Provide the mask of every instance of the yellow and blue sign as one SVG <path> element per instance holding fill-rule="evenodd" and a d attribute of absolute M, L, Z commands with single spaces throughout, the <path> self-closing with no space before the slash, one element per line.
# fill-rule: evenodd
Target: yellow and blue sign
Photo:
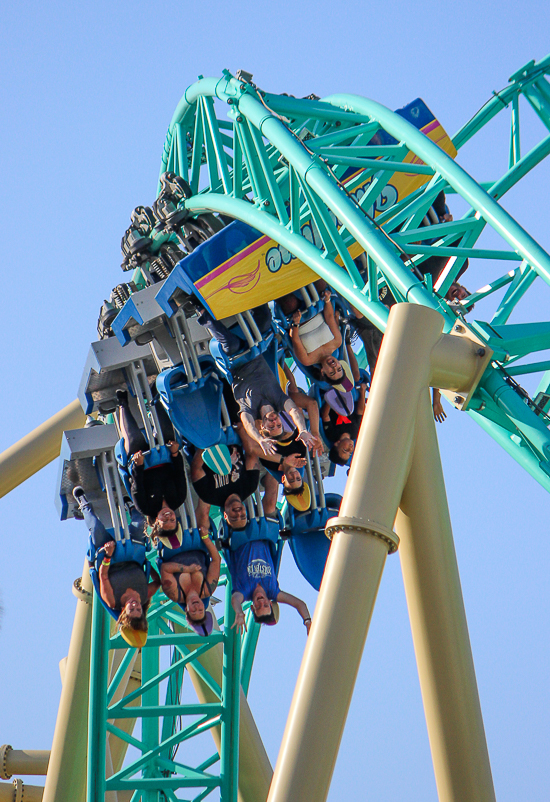
<path fill-rule="evenodd" d="M 239 221 L 235 221 L 203 244 L 180 263 L 195 289 L 216 318 L 221 319 L 252 308 L 298 289 L 316 280 L 317 274 L 275 241 Z M 418 99 L 397 112 L 411 122 L 454 159 L 456 151 L 447 133 L 422 100 Z M 375 216 L 387 210 L 428 181 L 430 176 L 413 173 L 395 172 L 368 212 Z M 315 244 L 321 245 L 315 226 L 308 222 L 301 229 L 301 234 Z M 379 131 L 370 144 L 392 144 L 397 141 L 383 131 Z M 364 193 L 373 179 L 372 175 L 352 191 L 358 201 Z M 364 251 L 360 243 L 355 243 L 348 249 L 352 258 L 356 258 Z M 402 161 L 413 164 L 424 164 L 415 154 L 410 151 Z M 345 186 L 360 173 L 361 169 L 348 172 L 342 180 Z"/>

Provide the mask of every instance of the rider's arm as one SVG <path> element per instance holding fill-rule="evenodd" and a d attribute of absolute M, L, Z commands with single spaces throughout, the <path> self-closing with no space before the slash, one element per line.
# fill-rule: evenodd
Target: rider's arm
<path fill-rule="evenodd" d="M 161 566 L 161 577 L 162 589 L 167 597 L 173 600 L 177 600 L 178 596 L 177 587 L 177 578 L 173 575 L 181 573 L 181 565 L 174 563 L 163 563 Z"/>
<path fill-rule="evenodd" d="M 201 479 L 206 475 L 203 466 L 204 465 L 202 457 L 203 449 L 197 449 L 193 458 L 191 465 L 191 478 L 193 482 L 195 482 Z"/>
<path fill-rule="evenodd" d="M 243 425 L 245 431 L 249 437 L 258 443 L 260 443 L 262 438 L 260 434 L 256 428 L 255 421 L 253 417 L 250 413 L 245 411 L 241 411 L 240 416 L 241 421 Z"/>
<path fill-rule="evenodd" d="M 277 602 L 287 604 L 296 609 L 301 617 L 308 633 L 311 625 L 311 617 L 305 602 L 298 598 L 290 594 L 283 591 L 280 591 L 277 597 Z"/>
<path fill-rule="evenodd" d="M 220 554 L 209 536 L 203 540 L 203 542 L 208 550 L 211 560 L 207 573 L 206 580 L 210 593 L 213 593 L 219 581 L 221 560 Z"/>
<path fill-rule="evenodd" d="M 298 429 L 300 433 L 306 430 L 306 426 L 304 417 L 294 400 L 289 397 L 284 405 L 284 411 L 287 412 Z"/>
<path fill-rule="evenodd" d="M 315 351 L 311 353 L 308 353 L 301 340 L 299 333 L 299 328 L 297 325 L 293 325 L 289 330 L 289 334 L 292 344 L 293 351 L 296 358 L 299 362 L 306 366 L 314 365 L 317 360 L 315 358 Z"/>
<path fill-rule="evenodd" d="M 366 385 L 362 383 L 359 388 L 359 396 L 356 405 L 356 409 L 357 415 L 362 416 L 364 413 L 366 405 L 365 395 L 366 389 Z"/>
<path fill-rule="evenodd" d="M 247 434 L 255 441 L 259 444 L 262 450 L 263 454 L 275 453 L 276 445 L 274 441 L 261 435 L 261 433 L 257 430 L 254 419 L 250 413 L 243 410 L 240 414 L 241 421 Z"/>
<path fill-rule="evenodd" d="M 148 585 L 148 599 L 151 599 L 161 585 L 161 580 L 159 575 L 155 569 L 151 565 L 151 580 Z"/>
<path fill-rule="evenodd" d="M 335 315 L 333 306 L 330 300 L 330 293 L 327 299 L 325 295 L 325 299 L 323 313 L 325 322 L 329 327 L 334 339 L 331 344 L 332 350 L 335 350 L 341 346 L 342 342 L 342 335 Z"/>
<path fill-rule="evenodd" d="M 235 613 L 235 620 L 231 628 L 236 627 L 238 634 L 247 629 L 246 628 L 245 619 L 242 605 L 244 598 L 243 594 L 239 592 L 233 592 L 231 601 L 233 609 Z"/>
<path fill-rule="evenodd" d="M 102 563 L 99 568 L 99 572 L 100 593 L 101 597 L 110 608 L 114 610 L 115 602 L 115 596 L 110 582 L 108 577 L 109 571 L 109 566 Z"/>

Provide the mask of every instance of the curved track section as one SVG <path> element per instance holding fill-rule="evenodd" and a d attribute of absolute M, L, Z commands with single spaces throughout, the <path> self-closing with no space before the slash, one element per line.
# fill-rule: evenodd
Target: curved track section
<path fill-rule="evenodd" d="M 380 298 L 388 289 L 397 301 L 420 303 L 444 314 L 446 331 L 466 331 L 493 351 L 492 361 L 472 398 L 449 397 L 458 409 L 466 409 L 537 481 L 550 490 L 549 361 L 521 362 L 550 344 L 550 326 L 547 322 L 508 323 L 518 303 L 538 279 L 550 284 L 550 257 L 497 201 L 550 152 L 550 135 L 521 157 L 519 102 L 522 97 L 550 131 L 549 57 L 537 63 L 531 62 L 512 76 L 508 87 L 496 94 L 451 141 L 421 101 L 395 113 L 378 103 L 352 95 L 335 95 L 322 100 L 272 95 L 257 88 L 246 76 L 202 79 L 188 88 L 171 120 L 160 171 L 171 170 L 189 181 L 193 194 L 184 205 L 193 214 L 212 210 L 244 221 L 273 240 L 273 249 L 264 267 L 267 277 L 296 259 L 326 280 L 379 328 L 384 331 L 389 310 Z M 499 179 L 482 187 L 459 166 L 453 155 L 496 115 L 510 109 L 511 146 L 508 167 Z M 460 219 L 431 226 L 428 240 L 423 222 L 439 192 L 461 195 L 470 208 Z M 468 262 L 485 285 L 452 308 L 444 298 Z M 464 318 L 476 303 L 476 318 L 484 300 L 503 290 L 498 309 L 488 320 Z M 540 385 L 532 397 L 517 383 L 516 375 L 541 373 Z M 424 271 L 434 258 L 447 263 L 434 287 Z M 483 248 L 477 243 L 489 227 L 500 239 L 499 247 Z M 426 125 L 413 125 L 414 115 Z"/>

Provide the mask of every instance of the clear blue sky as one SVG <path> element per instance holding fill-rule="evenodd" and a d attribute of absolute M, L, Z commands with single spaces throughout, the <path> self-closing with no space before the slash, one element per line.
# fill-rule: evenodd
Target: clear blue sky
<path fill-rule="evenodd" d="M 5 5 L 0 16 L 1 117 L 2 323 L 1 451 L 74 399 L 101 302 L 123 278 L 119 245 L 133 207 L 153 202 L 167 124 L 184 90 L 199 75 L 220 75 L 222 68 L 250 70 L 260 88 L 294 94 L 350 92 L 371 97 L 394 109 L 421 95 L 451 135 L 526 61 L 543 58 L 550 49 L 547 10 L 537 2 L 406 3 L 395 0 L 378 3 L 340 2 L 219 3 L 128 2 L 87 4 L 22 2 Z M 450 410 L 447 422 L 438 429 L 483 712 L 498 799 L 503 802 L 547 800 L 549 731 L 548 496 L 465 415 Z M 82 568 L 86 536 L 82 523 L 58 523 L 53 503 L 58 465 L 51 465 L 0 502 L 3 526 L 0 587 L 4 612 L 0 634 L 0 742 L 31 749 L 50 748 L 60 689 L 58 661 L 66 654 L 75 604 L 70 585 Z M 398 558 L 393 556 L 386 566 L 329 799 L 347 801 L 432 802 L 436 793 Z M 306 636 L 297 618 L 283 612 L 280 626 L 262 634 L 250 692 L 251 706 L 274 764 Z M 506 199 L 504 205 L 548 251 L 548 165 L 543 165 Z M 462 152 L 460 161 L 479 180 L 497 179 L 507 166 L 507 130 L 498 125 Z M 315 604 L 315 595 L 298 575 L 288 554 L 282 568 L 281 586 Z M 523 318 L 543 320 L 548 308 L 548 287 L 542 285 Z M 491 278 L 471 267 L 466 285 L 474 291 Z"/>

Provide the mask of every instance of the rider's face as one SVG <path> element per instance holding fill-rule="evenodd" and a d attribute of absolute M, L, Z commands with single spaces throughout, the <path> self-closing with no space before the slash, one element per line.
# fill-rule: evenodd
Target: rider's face
<path fill-rule="evenodd" d="M 340 362 L 333 356 L 329 356 L 323 360 L 321 367 L 321 372 L 329 378 L 334 380 L 342 378 L 344 374 L 343 368 Z"/>
<path fill-rule="evenodd" d="M 262 419 L 262 425 L 265 430 L 269 436 L 277 436 L 281 434 L 283 430 L 282 420 L 278 414 L 272 411 L 264 415 Z"/>
<path fill-rule="evenodd" d="M 302 477 L 299 472 L 296 468 L 290 468 L 286 470 L 283 476 L 283 483 L 285 487 L 292 490 L 297 489 L 302 486 L 303 482 Z"/>
<path fill-rule="evenodd" d="M 187 594 L 186 608 L 187 614 L 192 621 L 204 619 L 205 611 L 204 603 L 197 594 Z"/>
<path fill-rule="evenodd" d="M 348 433 L 342 435 L 337 445 L 337 449 L 340 457 L 347 460 L 353 453 L 355 447 L 355 443 L 350 437 Z"/>
<path fill-rule="evenodd" d="M 172 531 L 176 526 L 177 522 L 175 512 L 171 508 L 167 507 L 163 507 L 159 512 L 157 516 L 157 520 L 161 525 L 163 530 L 167 530 Z"/>
<path fill-rule="evenodd" d="M 457 282 L 454 282 L 449 289 L 446 295 L 446 299 L 453 302 L 459 302 L 465 299 L 469 294 L 468 290 L 463 286 Z"/>
<path fill-rule="evenodd" d="M 140 618 L 143 613 L 143 609 L 140 601 L 136 599 L 131 599 L 126 603 L 125 608 L 127 613 L 130 618 Z"/>
<path fill-rule="evenodd" d="M 247 515 L 245 506 L 237 495 L 233 495 L 228 498 L 224 507 L 224 516 L 228 524 L 234 529 L 239 529 L 244 527 L 247 522 Z"/>
<path fill-rule="evenodd" d="M 261 586 L 260 586 L 255 589 L 252 602 L 254 610 L 258 616 L 262 617 L 270 614 L 272 610 L 272 604 L 267 598 L 265 592 Z"/>

